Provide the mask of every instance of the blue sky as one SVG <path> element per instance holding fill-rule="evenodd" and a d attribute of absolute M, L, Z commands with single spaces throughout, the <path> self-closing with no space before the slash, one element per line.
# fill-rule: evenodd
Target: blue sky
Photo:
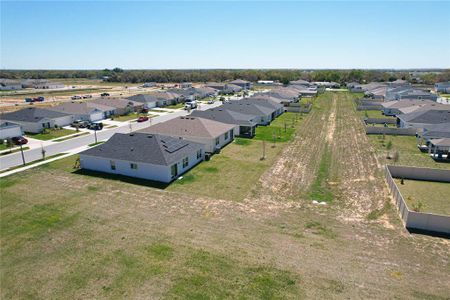
<path fill-rule="evenodd" d="M 1 46 L 0 67 L 4 69 L 98 69 L 120 67 L 127 69 L 245 68 L 450 68 L 450 2 L 388 1 L 377 2 L 361 1 L 308 2 L 234 1 L 195 2 L 115 1 L 50 1 L 1 1 Z"/>

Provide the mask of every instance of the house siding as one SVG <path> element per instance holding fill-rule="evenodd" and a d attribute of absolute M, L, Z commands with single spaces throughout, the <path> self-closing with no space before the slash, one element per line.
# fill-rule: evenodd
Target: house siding
<path fill-rule="evenodd" d="M 0 130 L 0 139 L 6 139 L 14 137 L 21 136 L 23 133 L 20 126 L 13 126 L 1 129 Z"/>

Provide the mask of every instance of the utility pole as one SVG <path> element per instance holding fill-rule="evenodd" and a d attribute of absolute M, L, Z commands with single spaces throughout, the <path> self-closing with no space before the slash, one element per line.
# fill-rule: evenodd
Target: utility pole
<path fill-rule="evenodd" d="M 27 164 L 25 163 L 25 159 L 23 151 L 23 146 L 24 145 L 20 144 L 21 155 L 22 157 L 23 165 Z"/>
<path fill-rule="evenodd" d="M 98 141 L 97 140 L 97 133 L 96 135 L 97 129 L 95 129 L 94 132 L 95 139 L 95 143 L 96 145 Z"/>
<path fill-rule="evenodd" d="M 261 159 L 262 160 L 266 159 L 265 158 L 265 140 L 262 141 L 262 146 L 263 150 L 262 148 L 263 152 L 261 153 L 263 153 Z"/>

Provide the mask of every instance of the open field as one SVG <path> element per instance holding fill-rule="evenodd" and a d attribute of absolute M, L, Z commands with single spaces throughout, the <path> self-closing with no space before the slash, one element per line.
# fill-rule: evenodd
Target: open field
<path fill-rule="evenodd" d="M 45 132 L 41 133 L 26 133 L 26 136 L 28 136 L 35 139 L 44 140 L 49 140 L 57 138 L 66 136 L 71 134 L 75 134 L 76 130 L 65 129 L 63 128 L 59 128 L 57 129 L 46 129 Z"/>
<path fill-rule="evenodd" d="M 370 299 L 447 299 L 450 288 L 449 240 L 407 233 L 390 201 L 383 177 L 383 165 L 377 158 L 352 103 L 352 95 L 347 93 L 324 93 L 315 101 L 313 110 L 305 116 L 292 140 L 268 151 L 267 165 L 258 180 L 253 179 L 251 190 L 239 191 L 235 186 L 248 187 L 248 182 L 223 178 L 208 163 L 198 165 L 200 175 L 212 178 L 196 190 L 183 190 L 183 184 L 173 184 L 164 189 L 151 187 L 142 182 L 86 175 L 73 169 L 76 155 L 0 180 L 1 193 L 0 206 L 2 251 L 0 265 L 1 299 L 24 298 L 71 298 L 222 299 L 226 298 L 257 299 Z M 227 157 L 239 158 L 233 152 L 242 151 L 242 160 L 257 166 L 261 141 L 253 140 L 248 144 L 238 139 L 213 158 L 211 164 Z M 316 180 L 331 194 L 327 205 L 315 205 L 311 203 Z M 229 164 L 223 163 L 222 172 L 250 172 L 237 165 L 234 171 L 231 158 Z M 256 153 L 248 154 L 246 148 L 255 147 Z M 209 185 L 217 188 L 213 194 Z"/>
<path fill-rule="evenodd" d="M 369 135 L 368 137 L 375 149 L 380 161 L 386 164 L 394 164 L 419 167 L 439 168 L 444 169 L 450 169 L 450 164 L 436 162 L 426 153 L 421 152 L 417 147 L 416 137 L 412 136 L 397 136 L 387 135 L 383 137 L 382 135 Z M 397 151 L 399 155 L 398 163 L 396 163 L 391 159 L 387 159 L 388 153 L 392 158 Z"/>
<path fill-rule="evenodd" d="M 432 182 L 413 180 L 404 180 L 402 185 L 400 179 L 394 179 L 402 194 L 410 210 L 414 210 L 422 212 L 432 213 L 450 216 L 450 183 Z"/>

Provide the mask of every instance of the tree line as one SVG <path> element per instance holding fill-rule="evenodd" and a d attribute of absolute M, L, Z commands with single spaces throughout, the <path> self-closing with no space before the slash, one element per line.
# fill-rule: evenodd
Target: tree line
<path fill-rule="evenodd" d="M 291 81 L 301 79 L 309 81 L 332 81 L 340 83 L 351 82 L 357 82 L 361 83 L 375 81 L 394 81 L 398 79 L 409 80 L 414 81 L 414 76 L 408 71 L 364 70 L 319 70 L 269 69 L 215 70 L 125 70 L 118 68 L 113 69 L 95 70 L 0 70 L 0 78 L 17 79 L 68 79 L 72 78 L 91 79 L 101 79 L 111 82 L 137 83 L 150 82 L 166 83 L 171 82 L 195 82 L 222 81 L 238 79 L 248 80 L 254 82 L 260 80 L 277 80 L 285 84 Z M 450 80 L 450 70 L 430 70 L 430 72 L 424 72 L 420 74 L 420 78 L 424 83 L 431 84 L 438 82 Z"/>

